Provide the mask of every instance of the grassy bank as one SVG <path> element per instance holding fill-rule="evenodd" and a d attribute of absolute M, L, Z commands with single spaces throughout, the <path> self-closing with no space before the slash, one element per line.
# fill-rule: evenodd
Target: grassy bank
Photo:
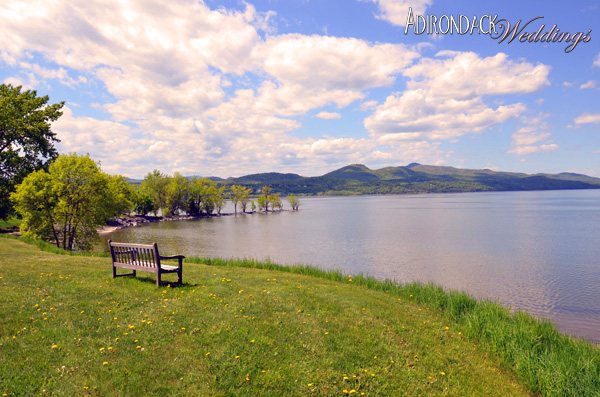
<path fill-rule="evenodd" d="M 550 324 L 537 322 L 522 314 L 512 316 L 498 305 L 477 302 L 462 294 L 449 293 L 432 286 L 403 286 L 304 267 L 285 267 L 260 262 L 189 259 L 184 266 L 184 287 L 156 289 L 152 275 L 143 272 L 137 279 L 110 279 L 110 263 L 106 257 L 56 255 L 15 239 L 0 238 L 0 314 L 0 392 L 9 395 L 53 394 L 130 395 L 156 394 L 175 395 L 402 395 L 521 395 L 539 391 L 543 394 L 578 395 L 594 394 L 599 386 L 599 353 L 594 346 L 563 337 Z"/>

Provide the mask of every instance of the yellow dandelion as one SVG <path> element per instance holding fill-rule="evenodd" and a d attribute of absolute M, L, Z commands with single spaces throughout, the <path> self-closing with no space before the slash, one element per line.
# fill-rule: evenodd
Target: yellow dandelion
<path fill-rule="evenodd" d="M 208 352 L 207 351 L 206 356 L 208 356 L 212 353 Z"/>
<path fill-rule="evenodd" d="M 108 365 L 108 362 L 103 362 L 103 365 Z"/>
<path fill-rule="evenodd" d="M 102 351 L 106 348 L 103 347 L 98 350 L 101 351 Z"/>

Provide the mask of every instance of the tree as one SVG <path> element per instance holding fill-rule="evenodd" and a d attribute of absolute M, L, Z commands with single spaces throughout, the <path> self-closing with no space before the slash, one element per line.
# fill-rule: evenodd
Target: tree
<path fill-rule="evenodd" d="M 275 193 L 277 194 L 269 195 L 267 200 L 271 203 L 271 207 L 273 211 L 277 210 L 281 211 L 283 207 L 282 204 L 279 193 Z"/>
<path fill-rule="evenodd" d="M 271 188 L 266 185 L 262 187 L 261 191 L 262 195 L 257 198 L 259 209 L 259 210 L 263 210 L 268 213 L 269 203 L 270 203 L 269 196 L 272 190 Z"/>
<path fill-rule="evenodd" d="M 207 178 L 198 178 L 194 177 L 189 185 L 189 196 L 187 202 L 187 212 L 192 215 L 198 215 L 202 213 L 211 214 L 215 208 L 215 204 L 213 195 L 216 189 L 216 183 Z"/>
<path fill-rule="evenodd" d="M 220 215 L 221 211 L 224 206 L 226 201 L 225 196 L 225 191 L 226 187 L 224 186 L 218 188 L 215 183 L 215 185 L 209 190 L 213 203 L 218 215 Z"/>
<path fill-rule="evenodd" d="M 245 213 L 248 202 L 248 198 L 251 190 L 240 185 L 234 185 L 230 187 L 231 193 L 231 200 L 234 205 L 234 214 L 237 214 L 237 203 L 241 203 L 242 207 L 242 211 Z"/>
<path fill-rule="evenodd" d="M 252 189 L 248 188 L 245 188 L 245 192 L 243 196 L 240 201 L 241 206 L 242 208 L 242 212 L 245 213 L 248 205 L 251 201 L 249 197 L 252 192 Z M 254 210 L 254 206 L 252 210 L 253 212 Z M 253 204 L 254 204 L 253 200 L 252 203 Z"/>
<path fill-rule="evenodd" d="M 293 211 L 297 211 L 299 207 L 300 204 L 299 199 L 291 194 L 287 197 L 287 200 L 291 207 Z"/>
<path fill-rule="evenodd" d="M 100 166 L 87 155 L 68 154 L 59 156 L 50 166 L 48 172 L 42 170 L 34 172 L 27 176 L 11 196 L 17 210 L 23 217 L 21 228 L 22 233 L 27 236 L 53 242 L 56 246 L 71 250 L 76 249 L 89 250 L 97 236 L 97 226 L 103 224 L 109 219 L 119 214 L 131 205 L 126 194 L 128 188 L 124 178 L 117 176 L 110 176 L 101 171 Z"/>
<path fill-rule="evenodd" d="M 148 195 L 152 200 L 154 204 L 153 211 L 156 216 L 159 210 L 165 208 L 167 204 L 167 186 L 170 181 L 170 177 L 160 172 L 160 171 L 156 169 L 152 172 L 147 174 L 140 186 L 140 191 Z"/>
<path fill-rule="evenodd" d="M 151 211 L 152 211 L 154 207 L 154 203 L 151 197 L 144 193 L 138 190 L 133 192 L 132 196 L 132 200 L 133 208 L 134 212 L 140 215 L 145 216 Z"/>
<path fill-rule="evenodd" d="M 179 173 L 175 173 L 173 177 L 169 178 L 169 182 L 165 188 L 165 205 L 163 213 L 164 216 L 170 216 L 179 213 L 180 210 L 186 209 L 187 204 L 189 183 L 188 179 Z"/>
<path fill-rule="evenodd" d="M 10 195 L 18 184 L 31 172 L 42 169 L 47 166 L 47 162 L 58 155 L 53 143 L 59 142 L 51 128 L 50 123 L 57 120 L 62 114 L 61 110 L 65 102 L 48 105 L 49 96 L 37 97 L 37 92 L 28 90 L 21 93 L 21 86 L 13 87 L 12 85 L 0 84 L 0 219 L 5 219 L 12 211 L 10 200 Z"/>

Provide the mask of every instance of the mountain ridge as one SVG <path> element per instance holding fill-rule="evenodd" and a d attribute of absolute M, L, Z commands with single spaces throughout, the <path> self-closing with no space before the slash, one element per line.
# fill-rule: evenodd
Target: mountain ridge
<path fill-rule="evenodd" d="M 321 176 L 305 177 L 295 174 L 274 172 L 254 174 L 225 180 L 227 184 L 241 184 L 249 187 L 260 188 L 262 183 L 271 186 L 275 192 L 301 194 L 320 194 L 337 195 L 360 194 L 394 194 L 417 193 L 535 190 L 592 189 L 600 189 L 600 178 L 574 173 L 565 172 L 557 174 L 547 174 L 543 173 L 531 174 L 513 172 L 495 171 L 488 169 L 465 169 L 447 166 L 437 166 L 412 163 L 406 166 L 391 166 L 373 170 L 362 164 L 351 164 L 327 173 Z"/>

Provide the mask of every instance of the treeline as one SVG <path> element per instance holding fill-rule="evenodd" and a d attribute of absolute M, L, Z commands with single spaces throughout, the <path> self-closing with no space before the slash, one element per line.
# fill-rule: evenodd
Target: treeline
<path fill-rule="evenodd" d="M 163 216 L 179 215 L 183 213 L 195 216 L 201 215 L 220 214 L 227 200 L 231 201 L 234 206 L 234 212 L 238 213 L 238 205 L 242 213 L 260 211 L 279 211 L 283 210 L 283 204 L 279 193 L 273 193 L 271 188 L 265 185 L 255 193 L 253 189 L 240 185 L 220 185 L 210 179 L 196 177 L 188 178 L 178 173 L 171 176 L 162 173 L 158 170 L 148 173 L 137 189 L 132 187 L 131 198 L 133 212 L 142 215 L 153 213 L 157 215 L 160 211 Z M 293 210 L 299 210 L 299 200 L 292 195 L 288 195 L 287 200 Z"/>

